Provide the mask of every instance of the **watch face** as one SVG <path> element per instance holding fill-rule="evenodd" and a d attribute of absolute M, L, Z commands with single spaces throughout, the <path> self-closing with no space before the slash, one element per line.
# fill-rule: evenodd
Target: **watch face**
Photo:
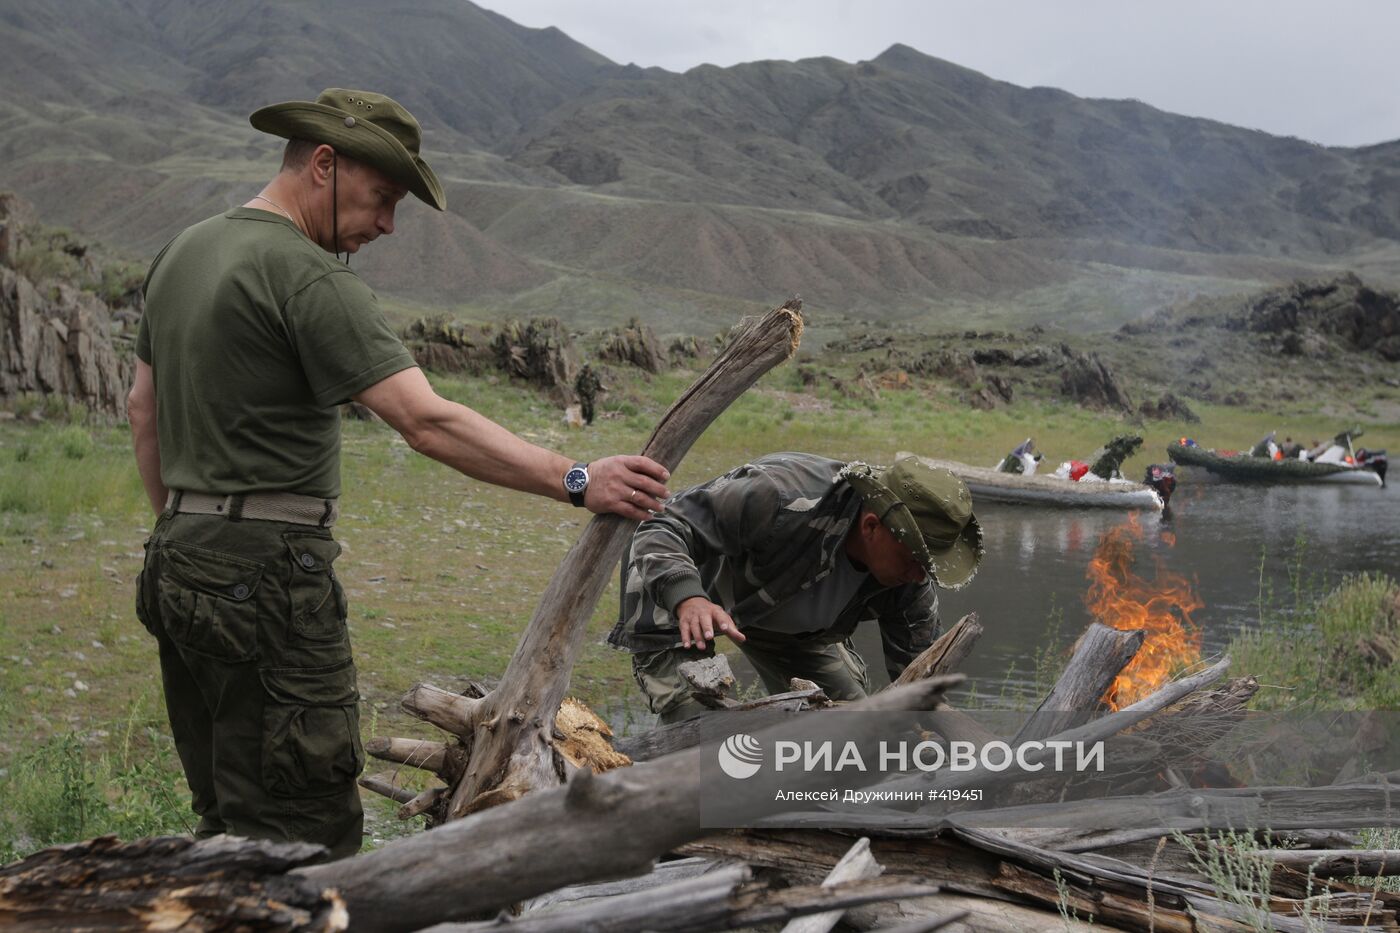
<path fill-rule="evenodd" d="M 569 470 L 564 477 L 564 484 L 566 489 L 571 492 L 577 493 L 582 492 L 587 488 L 588 482 L 588 474 L 586 470 L 578 467 Z"/>

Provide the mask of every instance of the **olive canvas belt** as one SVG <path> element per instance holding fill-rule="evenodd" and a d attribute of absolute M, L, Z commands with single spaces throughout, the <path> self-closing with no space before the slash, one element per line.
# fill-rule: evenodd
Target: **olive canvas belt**
<path fill-rule="evenodd" d="M 338 500 L 282 492 L 223 495 L 171 490 L 166 503 L 167 512 L 219 515 L 232 520 L 253 520 L 276 521 L 330 528 L 339 516 Z"/>

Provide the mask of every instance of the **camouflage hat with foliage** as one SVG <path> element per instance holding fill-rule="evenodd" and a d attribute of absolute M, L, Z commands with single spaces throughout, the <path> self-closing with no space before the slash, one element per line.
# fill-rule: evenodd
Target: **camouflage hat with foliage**
<path fill-rule="evenodd" d="M 371 166 L 407 189 L 425 203 L 439 210 L 446 210 L 445 194 L 437 177 L 420 155 L 422 132 L 420 124 L 406 109 L 389 97 L 371 92 L 329 87 L 314 101 L 293 101 L 271 105 L 255 111 L 250 117 L 250 124 L 258 130 L 287 139 L 302 139 L 330 145 L 339 153 Z"/>
<path fill-rule="evenodd" d="M 905 544 L 925 568 L 938 586 L 947 589 L 959 589 L 972 580 L 983 556 L 982 531 L 972 511 L 972 496 L 962 480 L 946 469 L 928 466 L 916 457 L 904 457 L 888 468 L 876 467 L 857 461 L 847 464 L 840 474 L 864 499 L 864 507 L 876 514 L 901 543 Z"/>

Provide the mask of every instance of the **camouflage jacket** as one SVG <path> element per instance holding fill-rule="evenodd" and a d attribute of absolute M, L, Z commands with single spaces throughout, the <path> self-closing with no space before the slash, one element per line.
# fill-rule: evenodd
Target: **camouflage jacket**
<path fill-rule="evenodd" d="M 612 645 L 636 652 L 680 646 L 674 608 L 686 598 L 704 595 L 727 610 L 741 630 L 831 572 L 848 531 L 859 514 L 862 500 L 838 474 L 845 463 L 805 453 L 780 453 L 761 457 L 711 481 L 676 494 L 660 513 L 640 525 L 622 564 L 621 618 L 608 638 Z M 931 583 L 885 587 L 869 576 L 829 627 L 804 636 L 822 644 L 845 640 L 862 620 L 879 621 L 887 668 L 894 677 L 932 641 L 938 630 L 937 595 Z"/>

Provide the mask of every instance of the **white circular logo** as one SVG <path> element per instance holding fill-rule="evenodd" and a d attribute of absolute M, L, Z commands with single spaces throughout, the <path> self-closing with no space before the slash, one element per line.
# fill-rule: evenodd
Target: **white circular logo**
<path fill-rule="evenodd" d="M 763 759 L 762 745 L 757 740 L 748 734 L 738 733 L 729 737 L 718 749 L 718 762 L 723 772 L 731 778 L 744 779 L 751 777 L 760 770 Z"/>

